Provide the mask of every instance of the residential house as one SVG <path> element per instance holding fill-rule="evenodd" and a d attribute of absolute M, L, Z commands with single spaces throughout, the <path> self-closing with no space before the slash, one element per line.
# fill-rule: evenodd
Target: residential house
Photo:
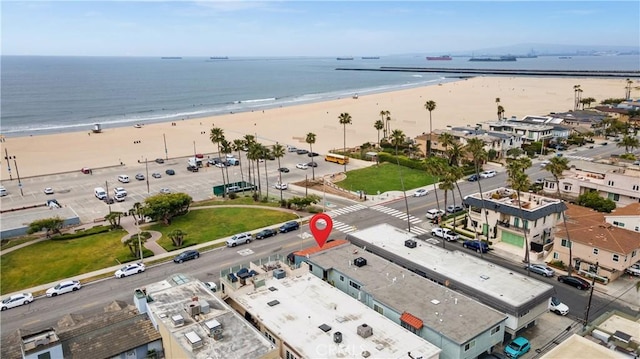
<path fill-rule="evenodd" d="M 611 213 L 605 215 L 605 220 L 609 223 L 621 228 L 626 229 L 631 231 L 640 232 L 640 203 L 633 203 L 623 207 L 617 208 Z"/>
<path fill-rule="evenodd" d="M 488 131 L 476 128 L 466 127 L 449 127 L 446 129 L 436 129 L 432 134 L 432 150 L 438 153 L 444 153 L 446 150 L 439 139 L 439 136 L 443 133 L 448 133 L 452 135 L 455 141 L 459 143 L 463 146 L 467 145 L 469 139 L 474 138 L 480 138 L 485 144 L 484 149 L 489 153 L 494 150 L 496 160 L 505 156 L 507 151 L 512 148 L 520 148 L 522 144 L 521 136 L 502 132 Z M 421 151 L 426 155 L 426 147 L 427 133 L 416 137 L 415 140 Z"/>
<path fill-rule="evenodd" d="M 563 177 L 559 181 L 560 191 L 561 197 L 567 199 L 574 199 L 583 194 L 590 191 L 595 191 L 602 197 L 613 200 L 617 206 L 623 206 L 633 203 L 640 202 L 640 167 L 636 166 L 626 166 L 626 167 L 579 160 L 571 160 L 569 169 L 563 173 Z M 554 179 L 547 178 L 543 185 L 543 192 L 549 194 L 554 194 L 558 191 Z"/>
<path fill-rule="evenodd" d="M 521 137 L 525 144 L 533 142 L 542 142 L 550 140 L 553 136 L 553 126 L 545 123 L 551 119 L 547 117 L 530 116 L 526 116 L 519 120 L 515 117 L 499 121 L 490 121 L 479 124 L 481 128 L 485 128 L 490 131 L 510 133 Z"/>
<path fill-rule="evenodd" d="M 559 200 L 531 193 L 521 193 L 519 199 L 516 192 L 510 189 L 502 187 L 495 190 L 484 192 L 482 197 L 477 193 L 466 196 L 463 201 L 469 208 L 467 225 L 478 233 L 487 234 L 490 241 L 506 243 L 520 250 L 523 257 L 526 252 L 524 234 L 526 230 L 531 252 L 532 250 L 536 256 L 544 256 L 543 252 L 550 250 L 554 235 L 554 228 L 561 217 L 561 213 L 566 207 L 564 203 Z"/>
<path fill-rule="evenodd" d="M 554 243 L 551 257 L 546 260 L 560 261 L 567 265 L 571 265 L 578 274 L 588 277 L 595 277 L 605 282 L 616 279 L 624 273 L 625 269 L 640 260 L 640 235 L 636 231 L 624 229 L 608 222 L 604 214 L 585 207 L 569 204 L 566 212 L 568 236 L 563 224 L 559 224 L 555 233 L 556 239 Z M 571 261 L 569 257 L 569 247 L 571 247 Z"/>
<path fill-rule="evenodd" d="M 494 309 L 460 293 L 454 293 L 451 289 L 433 282 L 417 274 L 354 245 L 348 243 L 344 245 L 310 255 L 306 260 L 313 274 L 366 305 L 375 311 L 441 349 L 440 359 L 469 358 L 497 350 L 504 337 L 507 316 Z M 411 293 L 409 298 L 406 293 Z"/>

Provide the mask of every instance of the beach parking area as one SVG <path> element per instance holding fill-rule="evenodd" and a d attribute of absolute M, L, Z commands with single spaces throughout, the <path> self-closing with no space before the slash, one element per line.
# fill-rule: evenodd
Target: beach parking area
<path fill-rule="evenodd" d="M 505 110 L 504 116 L 545 115 L 551 113 L 573 110 L 575 84 L 581 86 L 583 98 L 594 97 L 598 103 L 607 98 L 620 98 L 625 95 L 626 79 L 503 77 L 481 76 L 442 84 L 390 92 L 341 98 L 330 101 L 250 112 L 228 114 L 219 116 L 162 123 L 104 129 L 101 133 L 94 133 L 88 128 L 78 132 L 22 137 L 8 137 L 0 143 L 2 155 L 1 177 L 3 181 L 9 179 L 8 166 L 12 168 L 12 176 L 16 176 L 15 162 L 19 167 L 20 177 L 26 177 L 73 171 L 80 171 L 82 167 L 96 168 L 143 162 L 147 159 L 184 157 L 197 153 L 209 154 L 217 150 L 208 137 L 213 126 L 223 128 L 227 140 L 240 138 L 247 134 L 256 135 L 262 144 L 271 145 L 277 142 L 286 145 L 308 148 L 304 140 L 308 132 L 317 134 L 313 150 L 322 153 L 343 147 L 343 136 L 346 131 L 346 147 L 355 147 L 367 142 L 376 143 L 378 136 L 373 124 L 380 118 L 380 111 L 387 110 L 391 113 L 390 128 L 402 130 L 409 139 L 429 131 L 429 113 L 423 105 L 429 100 L 436 101 L 436 109 L 432 112 L 433 130 L 450 126 L 474 126 L 480 122 L 497 120 L 497 97 Z M 351 114 L 352 123 L 344 130 L 337 117 L 344 112 Z M 631 97 L 640 97 L 640 92 L 634 86 Z M 6 154 L 16 158 L 8 162 L 3 158 Z"/>

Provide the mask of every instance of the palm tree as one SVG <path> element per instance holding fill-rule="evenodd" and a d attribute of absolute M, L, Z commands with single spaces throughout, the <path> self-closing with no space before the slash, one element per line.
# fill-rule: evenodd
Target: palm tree
<path fill-rule="evenodd" d="M 258 142 L 254 142 L 249 145 L 247 154 L 247 158 L 252 162 L 252 166 L 255 165 L 254 174 L 254 189 L 255 187 L 254 193 L 256 189 L 260 197 L 261 195 L 261 184 L 259 166 L 258 162 L 262 157 L 261 146 Z"/>
<path fill-rule="evenodd" d="M 626 80 L 625 95 L 625 99 L 630 99 L 631 97 L 631 90 L 633 82 L 628 77 Z"/>
<path fill-rule="evenodd" d="M 221 152 L 220 144 L 224 139 L 224 134 L 223 129 L 214 127 L 212 127 L 210 131 L 210 138 L 211 142 L 215 145 L 217 145 L 218 151 L 219 156 Z M 222 191 L 222 197 L 224 198 L 226 194 L 226 181 L 225 183 L 224 169 L 225 168 L 221 167 L 222 179 L 223 183 L 223 187 L 225 190 Z"/>
<path fill-rule="evenodd" d="M 451 166 L 446 164 L 442 167 L 443 173 L 442 178 L 439 185 L 439 188 L 444 191 L 444 208 L 447 209 L 448 199 L 448 191 L 454 191 L 454 179 L 452 175 Z"/>
<path fill-rule="evenodd" d="M 442 176 L 444 172 L 444 167 L 446 164 L 442 158 L 438 157 L 428 157 L 425 162 L 427 171 L 434 179 L 433 185 L 434 187 L 434 192 L 436 197 L 437 209 L 439 210 L 441 209 L 439 199 L 437 188 L 437 184 Z"/>
<path fill-rule="evenodd" d="M 350 114 L 346 113 L 341 113 L 339 116 L 339 123 L 344 126 L 343 127 L 343 155 L 347 156 L 346 155 L 346 125 L 348 124 L 352 124 L 352 118 Z M 346 161 L 344 164 L 344 171 L 346 174 Z"/>
<path fill-rule="evenodd" d="M 275 158 L 276 156 L 276 158 L 278 162 L 278 167 L 280 170 L 281 166 L 280 159 L 285 156 L 285 147 L 276 142 L 272 149 L 272 153 Z M 279 169 L 278 171 L 279 175 L 279 183 L 282 184 L 282 173 Z M 283 199 L 282 186 L 280 189 L 280 199 L 282 203 Z"/>
<path fill-rule="evenodd" d="M 624 147 L 626 153 L 630 153 L 632 151 L 636 148 L 640 147 L 640 142 L 637 137 L 628 135 L 625 135 L 621 140 L 621 141 L 617 143 L 617 147 Z"/>
<path fill-rule="evenodd" d="M 574 92 L 574 110 L 575 112 L 578 108 L 579 101 L 578 98 L 578 90 L 580 89 L 580 85 L 575 85 L 573 86 Z"/>
<path fill-rule="evenodd" d="M 461 142 L 452 142 L 450 148 L 447 149 L 446 154 L 449 159 L 449 164 L 453 166 L 458 166 L 460 161 L 460 158 L 464 155 L 464 151 L 463 146 L 459 143 Z"/>
<path fill-rule="evenodd" d="M 402 130 L 396 129 L 397 130 L 393 130 L 390 137 L 391 141 L 390 140 L 391 144 L 395 147 L 395 153 L 397 157 L 398 155 L 398 147 L 405 142 L 406 138 L 406 136 L 403 132 Z"/>
<path fill-rule="evenodd" d="M 497 111 L 498 119 L 499 121 L 503 119 L 504 118 L 504 114 L 505 110 L 503 106 L 499 105 Z"/>
<path fill-rule="evenodd" d="M 233 150 L 232 148 L 232 144 L 230 142 L 223 138 L 220 144 L 220 149 L 221 153 L 225 155 L 225 158 L 227 154 L 231 154 Z M 226 173 L 227 183 L 230 183 L 230 179 L 228 171 L 228 163 L 225 159 L 225 164 L 224 168 Z"/>
<path fill-rule="evenodd" d="M 531 167 L 531 160 L 527 157 L 520 157 L 516 159 L 512 159 L 507 162 L 507 169 L 508 181 L 510 185 L 516 192 L 518 197 L 517 198 L 518 206 L 520 214 L 520 220 L 523 224 L 523 232 L 525 243 L 525 253 L 524 260 L 527 264 L 527 268 L 530 263 L 528 236 L 527 238 L 528 229 L 524 221 L 524 213 L 522 209 L 521 193 L 524 191 L 528 191 L 531 184 L 529 179 L 525 171 L 527 168 Z M 529 270 L 527 275 L 530 275 Z"/>
<path fill-rule="evenodd" d="M 427 139 L 427 156 L 430 157 L 431 155 L 431 149 L 432 145 L 431 141 L 432 129 L 432 111 L 435 110 L 436 106 L 436 102 L 432 100 L 428 100 L 424 105 L 425 109 L 428 110 L 429 114 L 429 133 Z"/>
<path fill-rule="evenodd" d="M 255 143 L 255 137 L 256 136 L 247 134 L 244 137 L 243 143 L 246 154 L 248 162 L 248 182 L 256 184 L 252 180 L 252 161 L 249 157 L 249 150 L 251 146 L 251 145 Z"/>
<path fill-rule="evenodd" d="M 241 150 L 242 152 L 245 146 L 245 141 L 241 139 L 234 139 L 232 149 L 237 152 L 239 161 L 241 158 Z M 243 183 L 244 182 L 244 178 L 242 166 L 243 161 L 240 161 L 239 163 L 241 175 L 241 179 Z"/>
<path fill-rule="evenodd" d="M 310 149 L 309 153 L 313 155 L 312 146 L 316 141 L 316 134 L 309 132 L 306 136 L 305 142 L 309 144 L 310 148 Z M 312 180 L 315 180 L 315 167 L 312 165 Z M 315 164 L 315 161 L 313 156 L 311 157 L 312 163 L 313 164 Z"/>
<path fill-rule="evenodd" d="M 385 125 L 385 117 L 391 116 L 390 115 L 390 111 L 386 110 L 381 110 L 380 113 L 381 119 L 381 123 L 382 121 L 383 125 L 382 129 L 384 129 L 383 134 L 383 138 L 386 138 L 388 133 L 387 128 Z"/>
<path fill-rule="evenodd" d="M 444 132 L 438 136 L 438 139 L 444 148 L 445 153 L 448 149 L 448 146 L 452 145 L 454 143 L 455 139 L 453 135 L 447 132 Z"/>
<path fill-rule="evenodd" d="M 268 199 L 269 193 L 269 188 L 268 177 L 267 164 L 270 152 L 270 150 L 265 146 L 261 144 L 260 143 L 260 148 L 261 158 L 263 158 L 264 162 L 265 185 L 266 191 L 266 196 Z"/>
<path fill-rule="evenodd" d="M 476 176 L 479 180 L 479 173 L 480 165 L 485 162 L 488 158 L 488 154 L 484 147 L 484 143 L 480 138 L 475 137 L 468 140 L 466 150 L 472 157 L 474 165 L 475 173 Z M 482 233 L 486 235 L 486 239 L 489 240 L 489 232 L 488 215 L 486 210 L 485 212 L 485 205 L 481 181 L 477 180 L 481 201 L 481 212 L 484 213 L 485 221 L 484 227 Z M 479 240 L 477 233 L 475 230 L 476 239 Z M 481 253 L 482 256 L 482 250 Z"/>
<path fill-rule="evenodd" d="M 495 102 L 497 106 L 498 116 L 498 120 L 502 119 L 501 118 L 500 115 L 501 114 L 500 109 L 500 98 L 496 98 L 495 101 Z"/>
<path fill-rule="evenodd" d="M 389 112 L 386 117 L 385 119 L 386 123 L 387 131 L 387 135 L 389 135 L 391 134 L 390 121 L 391 121 L 390 112 Z"/>
<path fill-rule="evenodd" d="M 588 107 L 590 107 L 590 104 L 597 101 L 592 97 L 586 97 L 588 98 L 581 99 L 580 102 L 582 105 L 582 109 L 584 110 L 585 105 Z"/>
<path fill-rule="evenodd" d="M 383 130 L 384 128 L 384 124 L 383 120 L 378 120 L 374 123 L 374 127 L 377 131 L 378 141 L 377 140 L 378 148 L 380 148 L 380 130 Z M 385 129 L 385 133 L 386 135 L 386 131 Z"/>
<path fill-rule="evenodd" d="M 568 159 L 564 157 L 557 157 L 557 156 L 550 159 L 549 163 L 545 165 L 544 169 L 551 173 L 554 178 L 555 183 L 556 187 L 556 192 L 558 199 L 561 199 L 559 180 L 562 176 L 563 172 L 569 169 L 568 163 L 569 163 Z M 569 261 L 567 268 L 569 277 L 571 276 L 572 268 L 572 245 L 566 219 L 565 212 L 564 210 L 561 212 L 565 229 L 569 250 Z"/>

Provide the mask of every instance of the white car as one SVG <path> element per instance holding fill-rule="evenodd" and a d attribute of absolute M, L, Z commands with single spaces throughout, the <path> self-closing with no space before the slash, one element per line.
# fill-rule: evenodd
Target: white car
<path fill-rule="evenodd" d="M 251 242 L 252 238 L 251 234 L 244 232 L 246 233 L 242 233 L 235 235 L 226 241 L 227 248 L 228 247 L 235 247 L 236 245 L 243 244 L 247 244 Z"/>
<path fill-rule="evenodd" d="M 543 168 L 547 166 L 550 162 L 549 160 L 543 160 L 545 161 L 540 162 L 540 167 Z"/>
<path fill-rule="evenodd" d="M 216 292 L 217 290 L 217 284 L 214 282 L 205 282 L 205 286 L 210 290 L 213 292 Z"/>
<path fill-rule="evenodd" d="M 480 173 L 480 178 L 490 178 L 496 176 L 497 172 L 494 170 L 490 170 L 488 171 L 484 171 Z"/>
<path fill-rule="evenodd" d="M 130 181 L 130 180 L 128 176 L 129 175 L 119 175 L 118 177 L 118 181 L 122 183 L 129 183 Z"/>
<path fill-rule="evenodd" d="M 286 183 L 278 183 L 280 182 L 276 183 L 274 187 L 277 189 L 282 190 L 284 190 L 288 189 L 288 184 Z"/>
<path fill-rule="evenodd" d="M 120 194 L 124 196 L 128 196 L 126 195 L 128 194 L 125 188 L 121 187 L 116 187 L 114 190 L 114 195 L 117 196 Z"/>
<path fill-rule="evenodd" d="M 459 235 L 449 229 L 436 227 L 438 228 L 433 228 L 431 231 L 431 235 L 434 236 L 442 238 L 448 241 L 456 241 L 459 239 Z"/>
<path fill-rule="evenodd" d="M 567 315 L 569 311 L 569 307 L 565 304 L 561 302 L 558 298 L 554 297 L 551 297 L 548 307 L 550 311 L 560 315 Z"/>
<path fill-rule="evenodd" d="M 124 202 L 126 198 L 126 195 L 122 193 L 117 193 L 114 197 L 114 199 L 118 202 Z"/>
<path fill-rule="evenodd" d="M 161 188 L 160 191 L 161 194 L 170 194 L 171 192 L 172 191 L 168 188 Z"/>
<path fill-rule="evenodd" d="M 132 275 L 144 272 L 146 268 L 144 264 L 142 263 L 129 263 L 131 264 L 126 264 L 125 266 L 118 270 L 114 274 L 116 278 L 121 278 Z"/>
<path fill-rule="evenodd" d="M 625 272 L 631 275 L 638 276 L 640 276 L 640 262 L 639 262 L 632 265 L 625 270 Z"/>
<path fill-rule="evenodd" d="M 29 304 L 33 301 L 33 297 L 32 293 L 20 293 L 11 296 L 2 300 L 1 309 L 2 311 L 23 305 Z"/>
<path fill-rule="evenodd" d="M 298 163 L 297 165 L 296 163 L 296 168 L 305 170 L 308 169 L 308 165 L 305 163 Z"/>
<path fill-rule="evenodd" d="M 46 297 L 54 297 L 58 295 L 67 293 L 75 291 L 81 289 L 81 285 L 79 281 L 73 280 L 69 280 L 67 281 L 63 281 L 58 284 L 54 287 L 50 288 L 46 291 Z"/>
<path fill-rule="evenodd" d="M 419 189 L 414 193 L 414 197 L 418 197 L 425 196 L 429 194 L 429 191 L 426 189 Z"/>
<path fill-rule="evenodd" d="M 431 209 L 427 211 L 426 216 L 427 219 L 431 219 L 432 220 L 444 215 L 445 214 L 445 210 Z"/>
<path fill-rule="evenodd" d="M 54 190 L 50 187 L 48 187 L 44 189 L 44 194 L 48 195 L 53 194 L 54 194 Z"/>

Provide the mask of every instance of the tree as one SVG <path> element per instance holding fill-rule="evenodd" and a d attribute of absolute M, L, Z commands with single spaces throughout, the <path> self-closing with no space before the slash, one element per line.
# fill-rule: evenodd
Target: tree
<path fill-rule="evenodd" d="M 341 113 L 339 116 L 339 123 L 344 126 L 343 127 L 343 155 L 347 156 L 346 155 L 346 125 L 348 124 L 352 124 L 352 116 L 347 113 Z M 344 171 L 346 174 L 346 161 L 344 164 Z"/>
<path fill-rule="evenodd" d="M 220 143 L 220 149 L 221 153 L 225 155 L 225 158 L 227 154 L 231 154 L 233 150 L 232 148 L 232 144 L 230 142 L 223 138 L 221 142 Z M 230 179 L 228 171 L 228 163 L 225 159 L 224 162 L 224 168 L 226 175 L 227 183 L 230 183 Z"/>
<path fill-rule="evenodd" d="M 141 234 L 133 234 L 127 238 L 123 241 L 123 245 L 128 247 L 131 253 L 132 257 L 137 258 L 140 253 L 140 245 L 145 243 L 146 242 L 148 237 Z"/>
<path fill-rule="evenodd" d="M 312 154 L 313 153 L 312 149 L 312 145 L 315 144 L 316 140 L 316 134 L 309 132 L 306 136 L 305 142 L 309 144 L 310 148 L 310 149 L 309 153 Z M 312 164 L 312 180 L 315 180 L 315 168 Z M 312 162 L 315 162 L 315 158 L 312 156 L 311 158 Z"/>
<path fill-rule="evenodd" d="M 619 147 L 624 147 L 626 153 L 629 153 L 640 146 L 640 142 L 637 137 L 628 135 L 626 135 L 616 144 L 618 148 Z"/>
<path fill-rule="evenodd" d="M 141 203 L 137 201 L 129 211 L 129 214 L 134 216 L 135 221 L 137 222 L 142 220 L 144 215 L 143 211 L 143 207 Z"/>
<path fill-rule="evenodd" d="M 212 127 L 210 131 L 210 138 L 211 142 L 215 145 L 217 145 L 218 153 L 220 156 L 221 152 L 221 144 L 224 139 L 224 134 L 223 129 L 215 127 Z M 225 175 L 224 171 L 224 167 L 221 167 L 221 170 L 223 186 L 226 189 Z M 223 198 L 224 198 L 226 194 L 225 192 L 227 191 L 223 191 L 222 194 Z"/>
<path fill-rule="evenodd" d="M 385 118 L 389 116 L 390 116 L 390 111 L 386 110 L 381 110 L 380 113 L 381 119 L 381 123 L 382 121 L 383 125 L 382 129 L 384 129 L 383 134 L 383 138 L 386 138 L 388 133 L 387 127 L 385 123 Z"/>
<path fill-rule="evenodd" d="M 234 139 L 233 141 L 232 150 L 237 152 L 238 156 L 238 160 L 242 159 L 241 158 L 241 152 L 245 147 L 245 141 L 242 139 Z M 242 164 L 243 161 L 240 161 L 239 168 L 240 166 L 241 177 L 241 181 L 245 182 L 244 181 L 244 178 Z"/>
<path fill-rule="evenodd" d="M 169 225 L 173 217 L 187 213 L 190 205 L 193 201 L 192 197 L 184 193 L 173 193 L 169 194 L 162 194 L 151 196 L 145 199 L 145 203 L 142 210 L 145 215 L 149 216 L 153 220 L 162 221 L 164 224 Z"/>
<path fill-rule="evenodd" d="M 591 208 L 599 212 L 609 213 L 615 209 L 616 205 L 614 201 L 602 197 L 595 191 L 588 191 L 579 196 L 577 200 L 578 205 L 586 207 Z"/>
<path fill-rule="evenodd" d="M 442 167 L 443 172 L 439 186 L 440 189 L 444 191 L 444 208 L 447 209 L 448 199 L 448 191 L 454 191 L 454 181 L 451 170 L 451 165 L 446 164 Z"/>
<path fill-rule="evenodd" d="M 500 101 L 501 101 L 499 97 L 495 99 L 496 107 L 497 105 L 498 120 L 502 119 L 501 118 Z"/>
<path fill-rule="evenodd" d="M 426 166 L 425 166 L 427 171 L 434 179 L 433 185 L 434 187 L 434 191 L 436 198 L 437 209 L 439 210 L 441 209 L 439 199 L 437 188 L 437 184 L 444 173 L 444 169 L 447 164 L 444 158 L 437 157 L 433 156 L 427 158 L 425 162 Z"/>
<path fill-rule="evenodd" d="M 40 231 L 45 230 L 46 238 L 50 238 L 51 234 L 61 234 L 61 230 L 64 224 L 64 220 L 57 216 L 52 218 L 47 218 L 36 220 L 30 223 L 27 232 L 28 234 L 32 234 Z"/>
<path fill-rule="evenodd" d="M 374 123 L 374 127 L 377 131 L 377 135 L 378 141 L 377 139 L 378 149 L 380 146 L 380 130 L 383 130 L 384 128 L 384 123 L 382 120 L 378 120 Z M 385 129 L 385 133 L 386 135 L 386 131 Z"/>
<path fill-rule="evenodd" d="M 462 145 L 458 142 L 453 142 L 450 147 L 450 148 L 447 149 L 446 154 L 449 159 L 449 164 L 452 166 L 458 166 L 460 161 L 460 159 L 464 154 L 464 150 Z"/>
<path fill-rule="evenodd" d="M 573 110 L 575 111 L 578 109 L 579 99 L 578 94 L 578 90 L 580 90 L 580 85 L 575 85 L 573 86 L 574 92 L 574 106 Z"/>
<path fill-rule="evenodd" d="M 438 136 L 438 139 L 444 148 L 445 154 L 448 148 L 448 147 L 454 143 L 455 139 L 453 135 L 447 132 L 444 132 Z"/>
<path fill-rule="evenodd" d="M 255 164 L 254 181 L 255 191 L 261 196 L 261 183 L 259 167 L 258 161 L 263 157 L 261 146 L 258 142 L 252 142 L 248 147 L 247 158 L 252 162 L 250 163 Z"/>
<path fill-rule="evenodd" d="M 289 207 L 293 206 L 299 210 L 303 210 L 307 207 L 313 204 L 319 203 L 321 199 L 318 195 L 312 195 L 314 194 L 303 197 L 294 197 L 288 200 Z"/>
<path fill-rule="evenodd" d="M 625 99 L 631 99 L 631 90 L 633 82 L 633 81 L 628 78 L 626 80 L 625 95 Z"/>
<path fill-rule="evenodd" d="M 515 190 L 517 194 L 517 201 L 520 214 L 520 220 L 523 224 L 523 234 L 525 242 L 525 253 L 524 260 L 529 266 L 530 262 L 528 236 L 528 229 L 524 217 L 524 213 L 522 209 L 521 192 L 529 190 L 531 183 L 525 171 L 528 168 L 532 165 L 531 160 L 527 157 L 520 157 L 518 158 L 512 158 L 507 161 L 507 169 L 508 183 L 510 184 L 511 188 Z M 528 276 L 530 273 L 528 269 Z"/>
<path fill-rule="evenodd" d="M 281 158 L 285 156 L 285 147 L 276 142 L 277 143 L 273 146 L 272 151 L 273 156 L 277 159 L 278 163 L 278 168 L 280 169 L 281 168 L 281 164 L 280 162 Z M 279 169 L 278 171 L 279 177 L 279 183 L 282 183 L 282 173 Z M 282 188 L 280 188 L 280 198 L 281 202 L 283 201 L 283 197 Z"/>
<path fill-rule="evenodd" d="M 405 142 L 406 138 L 406 137 L 402 130 L 396 129 L 397 130 L 393 130 L 390 137 L 391 137 L 391 144 L 394 146 L 395 150 L 395 155 L 398 156 L 398 147 Z"/>
<path fill-rule="evenodd" d="M 590 104 L 596 102 L 596 100 L 592 97 L 586 97 L 588 98 L 581 99 L 580 102 L 582 105 L 582 106 L 583 111 L 586 104 L 588 108 L 589 106 L 590 108 Z"/>
<path fill-rule="evenodd" d="M 110 212 L 106 217 L 105 215 L 105 219 L 109 222 L 112 229 L 115 229 L 120 227 L 120 221 L 123 214 L 122 212 Z"/>
<path fill-rule="evenodd" d="M 264 167 L 265 180 L 266 196 L 268 199 L 269 195 L 269 185 L 268 178 L 267 163 L 269 158 L 270 152 L 269 148 L 261 144 L 260 143 L 260 148 L 261 158 L 263 159 Z"/>
<path fill-rule="evenodd" d="M 497 110 L 497 114 L 498 118 L 499 121 L 503 119 L 504 117 L 505 110 L 503 106 L 498 106 Z"/>
<path fill-rule="evenodd" d="M 424 105 L 425 109 L 429 112 L 429 131 L 426 144 L 427 146 L 427 156 L 430 157 L 431 155 L 431 151 L 432 143 L 431 138 L 433 130 L 432 129 L 432 111 L 436 109 L 436 102 L 432 100 L 428 100 Z"/>
<path fill-rule="evenodd" d="M 563 157 L 557 157 L 557 156 L 550 159 L 549 163 L 545 165 L 544 169 L 551 173 L 554 178 L 556 189 L 557 198 L 561 199 L 559 180 L 562 176 L 563 172 L 569 169 L 569 162 L 567 158 Z M 568 229 L 565 212 L 563 209 L 561 213 L 563 220 L 564 226 L 568 244 L 569 252 L 568 275 L 571 276 L 572 268 L 572 246 L 570 238 L 570 234 Z"/>
<path fill-rule="evenodd" d="M 475 137 L 468 140 L 466 150 L 471 156 L 474 164 L 475 174 L 478 180 L 480 176 L 479 174 L 481 166 L 489 157 L 487 152 L 484 148 L 484 142 L 479 138 Z M 481 200 L 481 213 L 484 213 L 485 223 L 482 232 L 485 235 L 487 240 L 489 240 L 489 230 L 488 215 L 485 209 L 485 205 L 483 192 L 481 182 L 483 181 L 477 180 L 477 182 Z M 479 238 L 475 230 L 476 239 L 479 241 Z M 481 253 L 482 256 L 482 250 Z"/>
<path fill-rule="evenodd" d="M 188 234 L 180 229 L 175 229 L 171 231 L 168 235 L 172 242 L 175 247 L 180 248 L 184 243 L 184 237 Z"/>

